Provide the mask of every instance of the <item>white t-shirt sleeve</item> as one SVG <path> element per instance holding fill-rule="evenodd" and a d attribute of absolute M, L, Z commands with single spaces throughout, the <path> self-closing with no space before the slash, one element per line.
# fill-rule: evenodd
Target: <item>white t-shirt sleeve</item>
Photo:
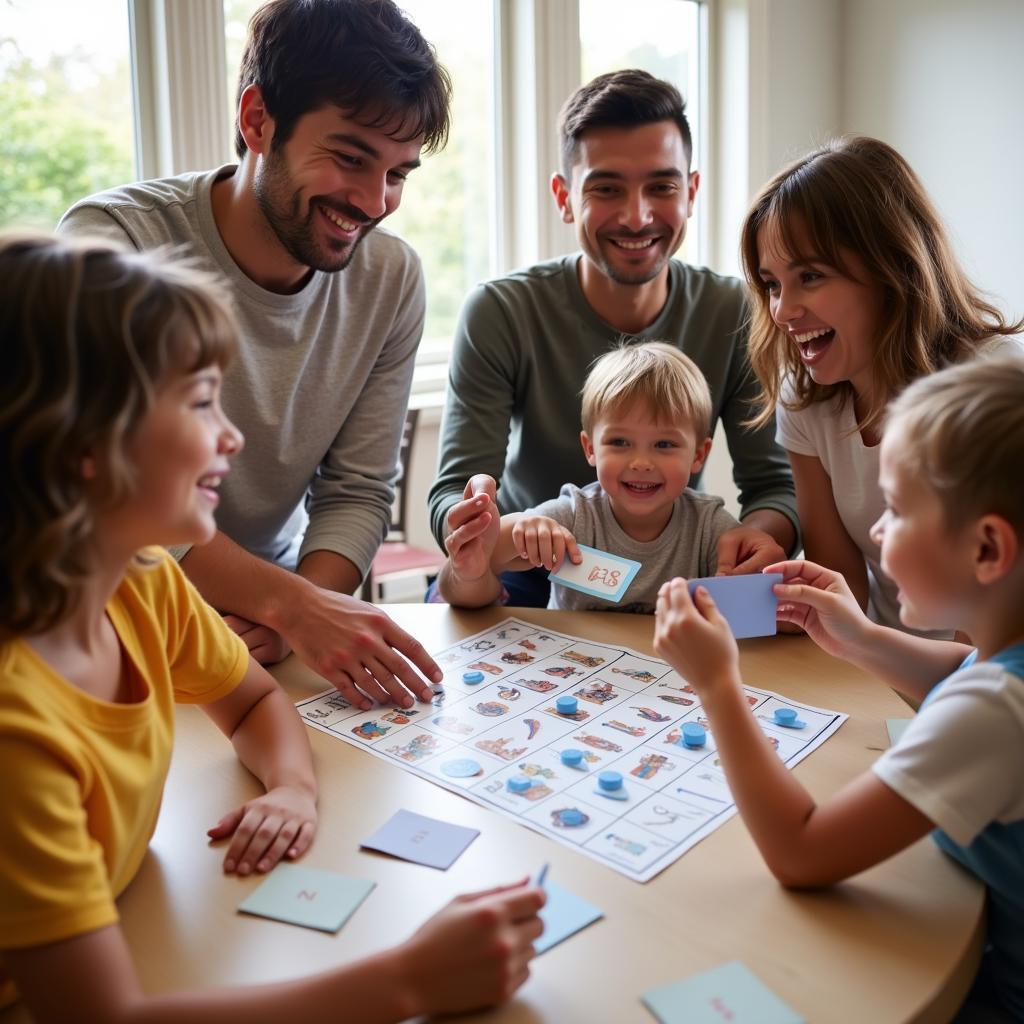
<path fill-rule="evenodd" d="M 872 768 L 879 778 L 961 845 L 968 845 L 987 825 L 1024 820 L 1024 681 L 992 663 L 982 663 L 959 671 L 912 721 L 896 746 L 885 752 Z"/>

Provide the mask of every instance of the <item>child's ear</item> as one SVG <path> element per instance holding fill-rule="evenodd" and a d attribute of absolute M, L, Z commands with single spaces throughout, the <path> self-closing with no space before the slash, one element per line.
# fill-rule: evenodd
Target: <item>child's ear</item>
<path fill-rule="evenodd" d="M 989 584 L 997 582 L 1006 576 L 1016 564 L 1021 553 L 1021 546 L 1015 530 L 1004 517 L 992 513 L 979 518 L 973 528 L 975 535 L 974 568 L 977 581 L 982 584 Z"/>
<path fill-rule="evenodd" d="M 580 436 L 581 443 L 585 457 L 589 465 L 596 466 L 596 459 L 593 445 L 586 431 L 581 431 Z"/>
<path fill-rule="evenodd" d="M 81 460 L 80 469 L 82 479 L 88 481 L 94 480 L 97 475 L 97 462 L 94 456 L 90 455 L 84 455 Z"/>
<path fill-rule="evenodd" d="M 693 475 L 700 472 L 707 458 L 712 446 L 712 437 L 707 437 L 696 447 L 694 460 L 690 469 L 690 474 Z"/>

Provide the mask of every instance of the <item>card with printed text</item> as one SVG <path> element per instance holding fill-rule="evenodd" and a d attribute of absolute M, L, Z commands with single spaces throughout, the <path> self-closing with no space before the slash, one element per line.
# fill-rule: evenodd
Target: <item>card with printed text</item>
<path fill-rule="evenodd" d="M 689 580 L 687 585 L 691 596 L 698 586 L 703 586 L 709 593 L 719 610 L 728 622 L 735 639 L 775 635 L 777 631 L 776 611 L 777 599 L 772 588 L 783 580 L 782 574 L 753 573 L 748 575 L 722 576 Z"/>
<path fill-rule="evenodd" d="M 364 848 L 378 851 L 416 863 L 445 870 L 456 860 L 479 834 L 478 830 L 456 825 L 403 810 L 399 810 L 379 829 L 360 844 Z"/>
<path fill-rule="evenodd" d="M 241 912 L 269 918 L 329 932 L 337 932 L 345 922 L 375 887 L 375 882 L 350 878 L 330 872 L 291 864 L 279 863 L 260 886 L 251 893 L 238 907 Z"/>
<path fill-rule="evenodd" d="M 583 545 L 578 545 L 583 561 L 576 566 L 567 557 L 558 569 L 550 574 L 550 579 L 558 584 L 617 603 L 621 600 L 633 579 L 641 567 L 641 563 Z"/>
<path fill-rule="evenodd" d="M 742 963 L 733 961 L 669 985 L 650 990 L 642 995 L 643 1002 L 662 1024 L 721 1024 L 725 1020 L 737 1024 L 804 1024 L 803 1018 L 771 991 Z"/>

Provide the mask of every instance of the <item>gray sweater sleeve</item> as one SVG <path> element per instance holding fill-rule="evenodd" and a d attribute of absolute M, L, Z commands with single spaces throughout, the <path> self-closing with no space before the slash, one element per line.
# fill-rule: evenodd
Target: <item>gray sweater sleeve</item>
<path fill-rule="evenodd" d="M 314 550 L 327 550 L 346 556 L 365 574 L 390 526 L 399 448 L 411 386 L 416 354 L 423 330 L 425 317 L 425 287 L 419 260 L 411 261 L 399 292 L 390 298 L 398 311 L 391 330 L 350 412 L 311 482 L 308 504 L 309 521 L 299 553 L 299 560 Z"/>

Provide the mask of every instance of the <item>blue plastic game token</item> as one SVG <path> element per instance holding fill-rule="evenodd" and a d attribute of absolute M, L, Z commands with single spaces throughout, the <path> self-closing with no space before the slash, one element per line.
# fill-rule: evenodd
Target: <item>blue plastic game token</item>
<path fill-rule="evenodd" d="M 562 764 L 571 768 L 582 768 L 583 754 L 581 750 L 574 748 L 567 748 L 561 752 L 560 757 Z"/>
<path fill-rule="evenodd" d="M 566 827 L 576 827 L 586 823 L 587 817 L 583 812 L 575 808 L 568 808 L 557 812 L 558 823 Z"/>
<path fill-rule="evenodd" d="M 594 791 L 597 795 L 616 800 L 627 800 L 628 796 L 624 788 L 622 775 L 616 771 L 603 771 L 598 776 L 598 788 Z"/>
<path fill-rule="evenodd" d="M 528 776 L 522 775 L 516 775 L 508 778 L 506 786 L 509 791 L 513 793 L 522 794 L 528 791 L 532 786 L 532 781 Z"/>
<path fill-rule="evenodd" d="M 482 768 L 478 761 L 468 758 L 463 758 L 444 762 L 441 766 L 441 771 L 446 775 L 453 778 L 468 778 L 476 776 L 482 772 Z"/>
<path fill-rule="evenodd" d="M 688 748 L 698 748 L 704 746 L 706 739 L 706 730 L 700 725 L 696 723 L 685 723 L 682 728 L 681 741 L 684 746 Z"/>
<path fill-rule="evenodd" d="M 463 682 L 469 685 L 475 685 L 483 682 L 485 677 L 483 672 L 478 670 L 468 671 L 463 673 L 462 678 Z"/>
<path fill-rule="evenodd" d="M 572 715 L 576 714 L 578 707 L 578 703 L 577 698 L 570 695 L 564 695 L 558 697 L 556 701 L 556 709 L 559 714 L 564 715 Z"/>
<path fill-rule="evenodd" d="M 805 728 L 806 723 L 797 718 L 797 712 L 791 708 L 777 708 L 774 712 L 774 723 L 786 728 L 800 729 Z"/>

